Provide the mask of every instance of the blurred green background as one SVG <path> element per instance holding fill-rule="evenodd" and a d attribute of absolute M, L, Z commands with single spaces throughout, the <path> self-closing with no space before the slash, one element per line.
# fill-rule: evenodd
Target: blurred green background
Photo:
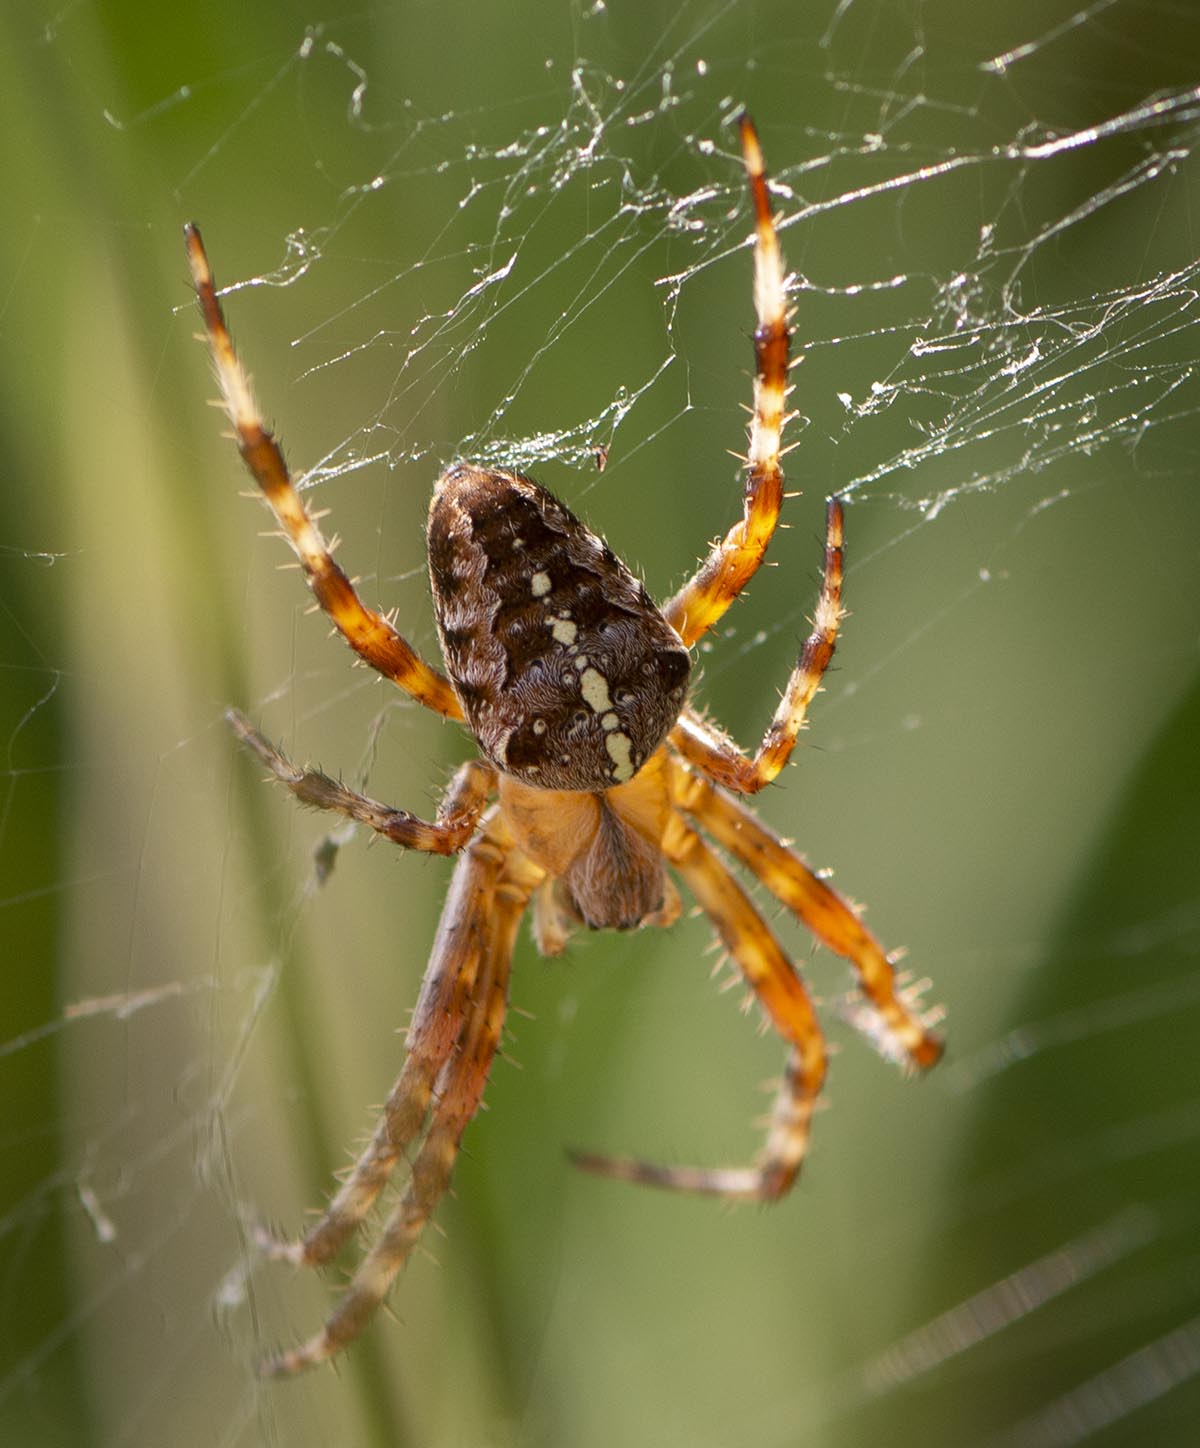
<path fill-rule="evenodd" d="M 1200 30 L 1174 8 L 1122 0 L 1072 24 L 1070 4 L 587 3 L 159 7 L 82 2 L 7 6 L 0 21 L 0 412 L 6 485 L 0 490 L 0 923 L 0 1439 L 6 1444 L 912 1445 L 1192 1444 L 1200 1405 L 1200 1262 L 1197 1258 L 1200 500 L 1197 485 L 1195 77 Z M 314 1330 L 336 1285 L 255 1264 L 247 1236 L 255 1217 L 293 1230 L 324 1195 L 393 1078 L 450 866 L 351 841 L 317 892 L 311 853 L 325 831 L 237 756 L 220 715 L 235 702 L 292 750 L 421 812 L 467 749 L 463 737 L 349 665 L 250 503 L 199 346 L 178 228 L 199 220 L 229 294 L 233 330 L 297 468 L 312 467 L 346 564 L 432 654 L 420 527 L 437 468 L 460 452 L 521 462 L 580 511 L 665 595 L 733 514 L 752 356 L 748 218 L 730 116 L 744 103 L 757 115 L 799 284 L 793 527 L 703 660 L 700 697 L 746 743 L 764 726 L 816 592 L 822 497 L 851 489 L 845 641 L 795 765 L 761 808 L 850 894 L 947 1007 L 950 1056 L 930 1080 L 905 1083 L 838 1019 L 845 973 L 783 922 L 841 1047 L 800 1189 L 769 1212 L 653 1194 L 573 1175 L 563 1144 L 705 1163 L 744 1160 L 781 1050 L 708 981 L 707 927 L 578 939 L 563 961 L 518 948 L 512 1037 L 438 1223 L 385 1315 L 341 1366 L 280 1387 L 255 1381 L 258 1354 Z"/>

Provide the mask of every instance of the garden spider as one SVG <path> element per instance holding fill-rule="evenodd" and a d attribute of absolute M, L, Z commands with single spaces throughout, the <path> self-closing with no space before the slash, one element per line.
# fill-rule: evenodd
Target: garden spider
<path fill-rule="evenodd" d="M 458 769 L 432 823 L 367 798 L 319 772 L 295 767 L 234 710 L 228 716 L 239 737 L 303 803 L 342 813 L 406 848 L 459 856 L 410 1028 L 406 1058 L 367 1146 L 315 1225 L 298 1242 L 263 1241 L 268 1256 L 304 1265 L 327 1264 L 358 1230 L 403 1156 L 410 1172 L 403 1194 L 323 1327 L 310 1340 L 263 1363 L 268 1375 L 294 1374 L 340 1352 L 360 1334 L 388 1292 L 447 1187 L 463 1132 L 477 1111 L 504 1024 L 511 957 L 519 923 L 532 900 L 534 941 L 543 955 L 558 954 L 575 925 L 619 929 L 672 923 L 681 910 L 667 867 L 684 881 L 790 1051 L 761 1152 L 753 1166 L 706 1170 L 579 1153 L 576 1163 L 604 1176 L 732 1198 L 775 1200 L 792 1186 L 805 1153 L 811 1116 L 826 1073 L 826 1046 L 805 985 L 763 919 L 702 832 L 752 874 L 826 946 L 853 964 L 864 996 L 857 1020 L 892 1058 L 926 1069 L 941 1055 L 933 1011 L 922 1013 L 915 988 L 899 989 L 890 959 L 844 900 L 738 800 L 773 781 L 786 763 L 835 646 L 841 612 L 843 511 L 837 498 L 828 502 L 823 580 L 813 626 L 757 753 L 750 757 L 688 705 L 689 649 L 718 621 L 760 565 L 782 502 L 781 434 L 787 415 L 790 326 L 786 286 L 758 137 L 744 114 L 740 140 L 755 214 L 754 282 L 756 371 L 742 516 L 662 610 L 603 542 L 539 485 L 520 475 L 456 462 L 437 480 L 428 520 L 428 553 L 435 613 L 447 675 L 425 663 L 383 616 L 364 605 L 303 504 L 233 349 L 199 231 L 185 228 L 188 257 L 223 398 L 244 459 L 300 561 L 317 601 L 361 658 L 430 709 L 467 725 L 483 756 Z"/>

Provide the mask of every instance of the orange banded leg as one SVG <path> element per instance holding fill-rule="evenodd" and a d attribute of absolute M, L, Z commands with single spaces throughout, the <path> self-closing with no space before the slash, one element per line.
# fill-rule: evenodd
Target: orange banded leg
<path fill-rule="evenodd" d="M 826 947 L 852 964 L 876 1018 L 873 1034 L 887 1056 L 925 1070 L 935 1064 L 943 1052 L 943 1041 L 930 1027 L 938 1012 L 923 1015 L 904 999 L 897 986 L 895 970 L 882 946 L 841 896 L 746 807 L 691 771 L 675 766 L 672 775 L 672 793 L 676 805 L 694 819 L 718 844 L 749 869 L 784 906 Z"/>
<path fill-rule="evenodd" d="M 380 803 L 315 770 L 299 768 L 284 756 L 236 709 L 228 709 L 225 716 L 239 738 L 303 804 L 340 813 L 405 848 L 450 856 L 462 850 L 474 833 L 495 783 L 495 771 L 488 765 L 479 761 L 468 761 L 457 770 L 439 806 L 437 822 L 427 822 L 403 810 Z"/>
<path fill-rule="evenodd" d="M 448 1187 L 464 1130 L 477 1112 L 504 1025 L 512 952 L 519 923 L 535 879 L 525 880 L 510 878 L 498 884 L 488 916 L 470 922 L 484 937 L 479 972 L 468 1007 L 469 1014 L 455 1048 L 438 1075 L 433 1093 L 428 1130 L 414 1157 L 409 1184 L 386 1223 L 380 1237 L 360 1263 L 337 1306 L 320 1331 L 301 1346 L 267 1359 L 260 1369 L 265 1376 L 286 1376 L 301 1372 L 335 1355 L 358 1337 L 379 1308 Z"/>
<path fill-rule="evenodd" d="M 749 759 L 731 739 L 688 710 L 672 731 L 671 740 L 685 759 L 726 788 L 740 794 L 756 793 L 780 773 L 790 756 L 806 720 L 808 709 L 833 656 L 843 611 L 841 606 L 843 577 L 843 511 L 840 499 L 830 498 L 827 507 L 823 581 L 810 634 L 786 686 L 782 699 L 755 755 Z"/>
<path fill-rule="evenodd" d="M 689 647 L 715 625 L 758 568 L 777 525 L 782 500 L 781 438 L 786 415 L 791 327 L 786 296 L 783 262 L 776 234 L 760 145 L 752 120 L 744 113 L 739 121 L 743 158 L 755 210 L 756 236 L 754 251 L 755 354 L 756 362 L 742 517 L 713 548 L 692 579 L 663 607 L 664 614 Z"/>
<path fill-rule="evenodd" d="M 776 1031 L 793 1047 L 771 1116 L 765 1147 L 753 1166 L 742 1168 L 700 1168 L 657 1165 L 630 1158 L 614 1158 L 586 1153 L 573 1153 L 575 1163 L 595 1173 L 644 1184 L 739 1199 L 772 1200 L 781 1196 L 792 1186 L 807 1149 L 812 1114 L 826 1075 L 826 1049 L 821 1029 L 807 991 L 795 969 L 749 899 L 713 851 L 675 815 L 668 824 L 663 850 L 715 927 L 722 942 L 746 978 Z"/>
<path fill-rule="evenodd" d="M 460 703 L 448 679 L 424 661 L 382 615 L 363 604 L 345 573 L 333 561 L 329 547 L 294 486 L 280 447 L 262 419 L 248 379 L 231 341 L 199 229 L 191 222 L 184 227 L 187 254 L 226 411 L 236 431 L 240 452 L 301 563 L 315 598 L 352 648 L 370 665 L 421 703 L 450 719 L 463 719 Z"/>
<path fill-rule="evenodd" d="M 280 1241 L 260 1233 L 259 1245 L 269 1257 L 299 1265 L 320 1265 L 331 1260 L 359 1228 L 396 1167 L 400 1157 L 422 1131 L 432 1102 L 436 1078 L 451 1056 L 468 1019 L 482 957 L 488 947 L 486 922 L 492 911 L 503 857 L 501 847 L 485 832 L 470 843 L 455 868 L 422 987 L 406 1039 L 406 1058 L 370 1139 L 322 1216 L 299 1241 Z"/>

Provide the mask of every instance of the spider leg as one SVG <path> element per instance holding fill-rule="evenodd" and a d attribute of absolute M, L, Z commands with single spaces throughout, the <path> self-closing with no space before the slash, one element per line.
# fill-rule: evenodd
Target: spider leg
<path fill-rule="evenodd" d="M 937 1062 L 944 1050 L 942 1041 L 930 1028 L 931 1022 L 905 1000 L 897 987 L 895 970 L 884 949 L 843 898 L 746 807 L 691 770 L 675 765 L 671 772 L 674 803 L 701 826 L 724 849 L 748 868 L 767 888 L 822 943 L 854 966 L 863 992 L 874 1010 L 880 1044 L 888 1055 L 926 1070 Z"/>
<path fill-rule="evenodd" d="M 319 1220 L 298 1240 L 284 1242 L 260 1233 L 259 1245 L 270 1258 L 313 1267 L 330 1261 L 360 1227 L 403 1154 L 423 1128 L 434 1094 L 435 1083 L 468 1027 L 481 960 L 490 947 L 486 923 L 493 910 L 505 847 L 487 828 L 468 845 L 455 868 L 417 1004 L 406 1036 L 404 1065 L 389 1094 L 370 1139 Z"/>
<path fill-rule="evenodd" d="M 184 229 L 189 264 L 225 406 L 237 434 L 240 452 L 300 561 L 316 599 L 349 644 L 367 663 L 413 696 L 417 701 L 450 719 L 463 719 L 462 707 L 448 678 L 423 661 L 382 615 L 363 604 L 348 577 L 332 559 L 330 549 L 294 485 L 279 445 L 262 419 L 247 376 L 232 343 L 199 230 L 190 222 Z"/>
<path fill-rule="evenodd" d="M 436 822 L 425 821 L 403 810 L 379 803 L 317 770 L 300 769 L 283 755 L 236 709 L 228 709 L 225 717 L 239 738 L 304 805 L 338 812 L 405 848 L 446 855 L 459 853 L 474 833 L 495 783 L 495 770 L 481 761 L 468 761 L 457 770 L 440 803 Z"/>
<path fill-rule="evenodd" d="M 719 937 L 746 978 L 776 1031 L 792 1046 L 770 1119 L 765 1147 L 752 1167 L 715 1169 L 656 1165 L 630 1158 L 614 1158 L 585 1153 L 573 1153 L 575 1163 L 595 1173 L 649 1185 L 738 1199 L 773 1200 L 785 1194 L 794 1182 L 807 1149 L 812 1113 L 826 1074 L 826 1049 L 819 1022 L 802 980 L 745 892 L 699 835 L 674 814 L 665 833 L 664 852 L 716 928 Z"/>
<path fill-rule="evenodd" d="M 841 606 L 843 573 L 843 512 L 840 500 L 831 497 L 828 501 L 823 580 L 813 621 L 813 629 L 804 644 L 774 716 L 753 758 L 747 757 L 731 739 L 689 710 L 684 713 L 671 733 L 671 742 L 689 762 L 726 788 L 740 794 L 756 793 L 781 772 L 806 721 L 807 711 L 833 655 L 843 610 Z"/>
<path fill-rule="evenodd" d="M 476 898 L 470 918 L 459 923 L 480 943 L 478 975 L 466 1001 L 466 1021 L 435 1080 L 427 1132 L 413 1159 L 410 1183 L 322 1329 L 303 1345 L 268 1358 L 260 1369 L 265 1376 L 288 1376 L 307 1369 L 340 1352 L 364 1330 L 407 1261 L 428 1220 L 447 1189 L 463 1133 L 478 1110 L 505 1019 L 512 952 L 520 919 L 541 873 L 518 857 L 497 883 L 489 903 Z M 444 919 L 453 919 L 449 901 Z"/>
<path fill-rule="evenodd" d="M 712 549 L 696 573 L 662 609 L 666 617 L 689 647 L 714 626 L 759 567 L 776 526 L 782 501 L 781 439 L 788 391 L 790 328 L 782 257 L 778 243 L 758 135 L 750 118 L 743 113 L 739 121 L 743 158 L 755 210 L 754 285 L 756 324 L 754 339 L 756 366 L 742 517 Z"/>

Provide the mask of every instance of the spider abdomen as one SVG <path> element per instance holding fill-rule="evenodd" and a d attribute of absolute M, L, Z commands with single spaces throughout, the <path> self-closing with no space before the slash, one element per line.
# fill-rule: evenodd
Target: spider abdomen
<path fill-rule="evenodd" d="M 480 749 L 499 769 L 535 787 L 598 792 L 629 781 L 658 747 L 683 708 L 691 665 L 687 649 L 638 581 L 604 542 L 540 485 L 523 476 L 456 463 L 439 478 L 429 513 L 428 548 L 434 607 L 447 669 Z"/>

